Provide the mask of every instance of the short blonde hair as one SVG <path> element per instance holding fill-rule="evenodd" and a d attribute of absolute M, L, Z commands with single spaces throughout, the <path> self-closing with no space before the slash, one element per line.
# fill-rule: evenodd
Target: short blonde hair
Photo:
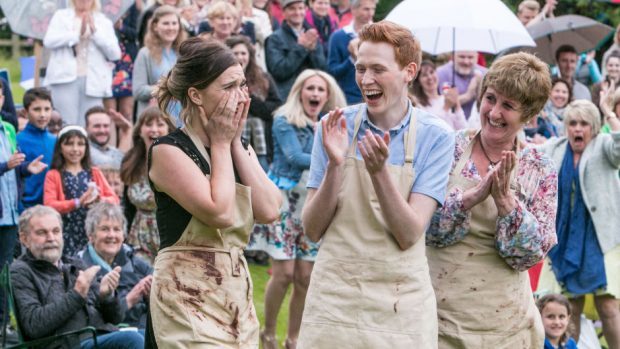
<path fill-rule="evenodd" d="M 227 1 L 218 1 L 210 5 L 207 13 L 207 17 L 210 21 L 215 18 L 221 17 L 228 13 L 237 19 L 237 23 L 240 18 L 240 13 L 238 9 L 233 5 Z"/>
<path fill-rule="evenodd" d="M 343 93 L 338 84 L 332 76 L 320 70 L 306 69 L 296 79 L 291 89 L 285 104 L 274 111 L 273 116 L 284 116 L 288 123 L 300 128 L 312 124 L 312 121 L 306 115 L 301 100 L 301 91 L 306 80 L 314 76 L 318 76 L 326 82 L 328 91 L 328 99 L 324 107 L 322 112 L 324 112 L 338 108 L 345 107 L 347 104 Z"/>
<path fill-rule="evenodd" d="M 568 105 L 565 110 L 563 115 L 565 128 L 568 128 L 570 122 L 575 120 L 584 121 L 592 127 L 592 136 L 595 137 L 600 132 L 601 126 L 601 117 L 599 109 L 589 100 L 575 100 Z"/>
<path fill-rule="evenodd" d="M 494 61 L 491 67 L 484 77 L 480 94 L 481 98 L 489 87 L 508 98 L 512 99 L 520 103 L 521 119 L 522 122 L 527 122 L 539 113 L 543 108 L 549 97 L 551 89 L 551 80 L 548 65 L 532 54 L 521 52 L 512 54 L 506 55 Z"/>
<path fill-rule="evenodd" d="M 523 0 L 518 6 L 518 13 L 519 13 L 524 9 L 528 9 L 537 13 L 540 11 L 540 4 L 535 0 Z"/>

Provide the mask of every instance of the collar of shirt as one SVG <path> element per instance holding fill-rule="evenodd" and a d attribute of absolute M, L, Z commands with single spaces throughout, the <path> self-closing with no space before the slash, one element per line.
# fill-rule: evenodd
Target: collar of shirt
<path fill-rule="evenodd" d="M 397 134 L 407 127 L 410 122 L 413 109 L 411 102 L 408 102 L 407 112 L 405 117 L 395 126 L 389 129 L 390 136 Z M 362 112 L 362 124 L 371 129 L 374 133 L 383 134 L 384 130 L 375 125 L 368 117 L 367 110 L 367 106 L 364 105 L 364 108 Z"/>

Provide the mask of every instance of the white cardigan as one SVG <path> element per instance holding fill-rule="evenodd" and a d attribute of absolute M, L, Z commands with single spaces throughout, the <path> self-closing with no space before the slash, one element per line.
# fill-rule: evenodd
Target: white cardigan
<path fill-rule="evenodd" d="M 79 28 L 75 28 L 75 11 L 70 8 L 57 10 L 51 20 L 43 41 L 44 46 L 51 51 L 44 84 L 49 85 L 73 82 L 77 79 L 77 61 L 72 48 L 78 44 L 80 36 Z M 93 18 L 96 31 L 91 35 L 88 47 L 88 57 L 85 94 L 92 97 L 112 97 L 112 77 L 114 65 L 111 61 L 120 59 L 121 53 L 118 41 L 111 21 L 103 14 L 99 12 L 93 12 Z"/>

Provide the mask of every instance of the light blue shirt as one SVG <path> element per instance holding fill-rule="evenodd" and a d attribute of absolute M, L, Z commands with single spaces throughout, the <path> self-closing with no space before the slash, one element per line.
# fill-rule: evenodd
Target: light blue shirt
<path fill-rule="evenodd" d="M 412 107 L 410 103 L 408 112 L 399 125 L 389 130 L 391 140 L 389 146 L 388 164 L 403 166 L 405 157 L 404 140 L 405 131 L 409 128 L 412 111 L 416 112 L 415 128 L 416 132 L 416 145 L 413 165 L 416 175 L 411 192 L 426 195 L 436 200 L 440 206 L 445 200 L 449 172 L 452 164 L 455 144 L 455 134 L 444 121 L 420 109 Z M 328 158 L 322 143 L 322 136 L 321 125 L 320 122 L 314 140 L 308 184 L 308 188 L 319 188 L 325 174 Z M 343 115 L 346 119 L 349 141 L 353 140 L 355 117 L 359 109 L 362 108 L 362 122 L 357 136 L 357 140 L 361 139 L 367 129 L 381 136 L 384 132 L 375 125 L 368 119 L 366 103 L 345 108 Z M 356 158 L 362 159 L 359 150 L 356 146 Z"/>

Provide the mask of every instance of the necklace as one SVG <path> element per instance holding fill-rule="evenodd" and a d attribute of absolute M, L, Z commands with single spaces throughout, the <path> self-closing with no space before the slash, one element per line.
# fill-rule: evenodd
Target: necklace
<path fill-rule="evenodd" d="M 480 133 L 478 136 L 479 139 L 479 143 L 484 155 L 489 162 L 489 167 L 488 165 L 487 171 L 492 171 L 495 167 L 501 160 L 501 159 L 497 161 L 492 161 L 487 153 L 482 141 L 481 138 Z"/>

